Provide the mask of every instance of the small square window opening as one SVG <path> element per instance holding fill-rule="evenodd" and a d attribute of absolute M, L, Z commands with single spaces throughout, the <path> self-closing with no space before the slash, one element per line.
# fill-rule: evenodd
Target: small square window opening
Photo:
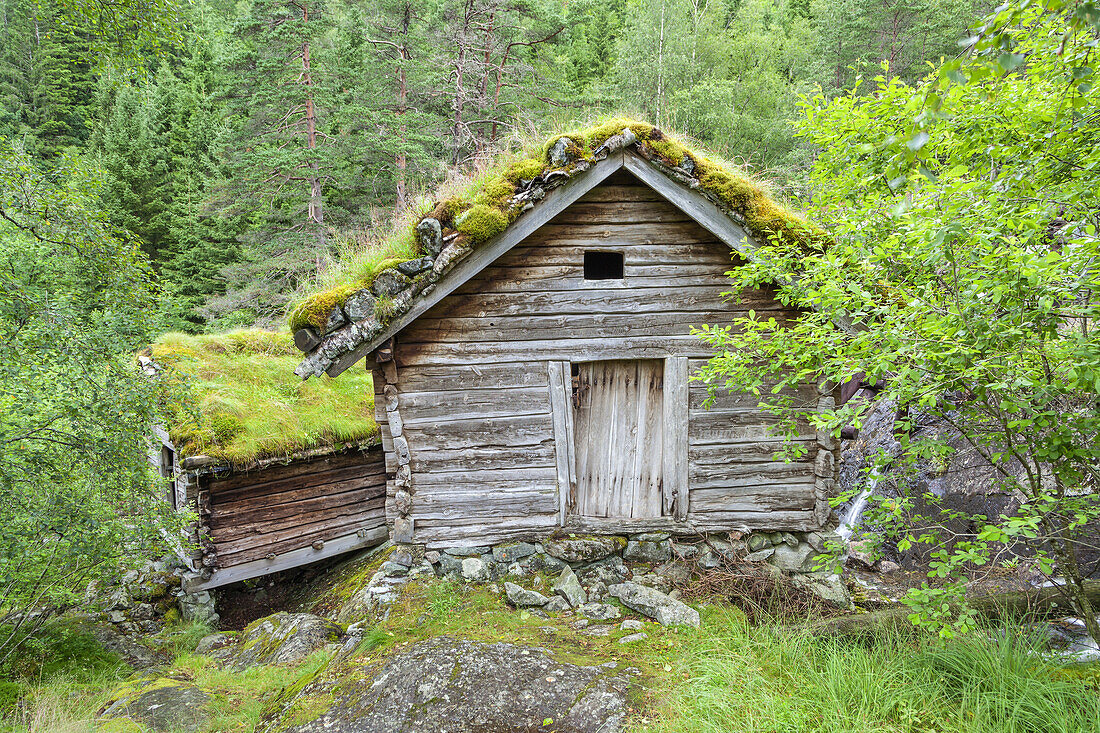
<path fill-rule="evenodd" d="M 584 258 L 583 276 L 585 280 L 622 280 L 624 276 L 624 257 L 622 252 L 585 251 Z"/>

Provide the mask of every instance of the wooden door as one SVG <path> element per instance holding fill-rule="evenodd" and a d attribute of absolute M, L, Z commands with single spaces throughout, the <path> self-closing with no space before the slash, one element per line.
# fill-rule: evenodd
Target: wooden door
<path fill-rule="evenodd" d="M 664 365 L 662 360 L 617 360 L 581 363 L 577 365 L 573 395 L 576 474 L 576 499 L 572 512 L 585 517 L 650 518 L 662 516 L 664 417 L 663 403 Z"/>

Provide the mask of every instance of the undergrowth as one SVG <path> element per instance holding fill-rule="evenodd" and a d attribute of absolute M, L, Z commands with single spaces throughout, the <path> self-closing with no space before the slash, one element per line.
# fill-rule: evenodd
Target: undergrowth
<path fill-rule="evenodd" d="M 377 439 L 379 432 L 373 414 L 373 392 L 370 375 L 362 370 L 351 371 L 337 380 L 324 377 L 304 383 L 293 374 L 299 356 L 289 335 L 252 329 L 201 337 L 169 332 L 150 346 L 151 357 L 164 369 L 166 394 L 171 401 L 175 416 L 169 433 L 182 455 L 210 455 L 240 465 L 265 457 L 288 455 L 300 450 Z"/>

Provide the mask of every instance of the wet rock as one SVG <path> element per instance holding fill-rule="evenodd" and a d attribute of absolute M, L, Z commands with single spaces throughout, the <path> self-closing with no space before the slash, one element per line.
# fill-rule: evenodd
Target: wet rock
<path fill-rule="evenodd" d="M 550 599 L 534 590 L 529 590 L 510 582 L 505 582 L 504 585 L 506 596 L 513 605 L 520 608 L 545 606 Z"/>
<path fill-rule="evenodd" d="M 625 645 L 639 642 L 648 638 L 648 635 L 644 633 L 639 632 L 623 636 L 618 641 L 619 644 Z"/>
<path fill-rule="evenodd" d="M 439 637 L 414 644 L 381 662 L 352 662 L 335 684 L 323 679 L 305 686 L 295 697 L 288 697 L 259 727 L 260 733 L 358 733 L 368 731 L 401 731 L 405 733 L 476 733 L 553 730 L 559 733 L 611 733 L 622 730 L 627 713 L 629 680 L 600 667 L 584 667 L 556 661 L 542 650 L 501 643 L 487 643 Z M 318 707 L 307 703 L 319 699 L 326 703 Z"/>
<path fill-rule="evenodd" d="M 127 718 L 160 733 L 190 733 L 206 728 L 213 716 L 211 708 L 212 697 L 198 687 L 188 682 L 170 678 L 151 676 L 128 683 L 114 693 L 100 713 L 101 719 Z"/>
<path fill-rule="evenodd" d="M 443 244 L 442 229 L 439 221 L 433 218 L 425 218 L 419 222 L 416 228 L 417 233 L 422 250 L 428 255 L 434 257 L 438 255 L 443 248 Z"/>
<path fill-rule="evenodd" d="M 552 589 L 554 593 L 561 597 L 568 602 L 570 606 L 575 608 L 587 602 L 587 595 L 580 583 L 576 575 L 571 568 L 565 567 L 553 585 Z"/>
<path fill-rule="evenodd" d="M 653 541 L 632 539 L 627 542 L 623 555 L 624 560 L 634 562 L 661 563 L 667 562 L 671 557 L 671 542 L 667 539 Z"/>
<path fill-rule="evenodd" d="M 577 608 L 577 612 L 581 615 L 592 620 L 603 621 L 619 618 L 622 612 L 615 606 L 608 604 L 590 602 L 582 605 Z"/>
<path fill-rule="evenodd" d="M 567 537 L 553 538 L 544 543 L 546 554 L 565 562 L 589 562 L 605 558 L 621 550 L 625 545 L 625 540 L 620 537 L 588 536 L 571 536 Z"/>
<path fill-rule="evenodd" d="M 535 554 L 536 550 L 535 545 L 525 542 L 515 542 L 493 546 L 492 551 L 493 557 L 496 562 L 507 563 L 511 563 Z"/>
<path fill-rule="evenodd" d="M 654 619 L 663 625 L 689 625 L 697 628 L 701 625 L 698 612 L 681 602 L 661 592 L 634 582 L 626 582 L 609 587 L 609 593 L 629 608 L 641 614 Z"/>
<path fill-rule="evenodd" d="M 230 659 L 231 666 L 239 671 L 253 666 L 296 663 L 328 644 L 342 641 L 344 636 L 343 628 L 335 623 L 311 614 L 295 614 L 280 612 L 254 622 L 242 632 L 238 649 Z"/>

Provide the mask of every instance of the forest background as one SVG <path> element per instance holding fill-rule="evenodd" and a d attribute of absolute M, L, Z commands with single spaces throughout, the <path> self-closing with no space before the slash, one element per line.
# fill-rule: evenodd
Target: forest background
<path fill-rule="evenodd" d="M 90 24 L 88 15 L 47 0 L 0 0 L 0 134 L 10 152 L 56 186 L 80 179 L 85 206 L 137 243 L 150 267 L 159 305 L 144 327 L 201 332 L 240 326 L 282 324 L 289 301 L 314 286 L 337 257 L 385 238 L 395 217 L 425 204 L 424 196 L 446 178 L 471 174 L 532 136 L 611 112 L 630 112 L 691 137 L 773 183 L 779 196 L 801 207 L 812 199 L 807 171 L 816 151 L 793 133 L 799 95 L 822 92 L 829 98 L 851 89 L 860 75 L 886 74 L 912 83 L 961 51 L 958 41 L 989 7 L 978 0 L 367 0 L 361 1 L 200 0 L 184 5 L 153 3 L 146 10 L 162 14 L 124 47 Z"/>

